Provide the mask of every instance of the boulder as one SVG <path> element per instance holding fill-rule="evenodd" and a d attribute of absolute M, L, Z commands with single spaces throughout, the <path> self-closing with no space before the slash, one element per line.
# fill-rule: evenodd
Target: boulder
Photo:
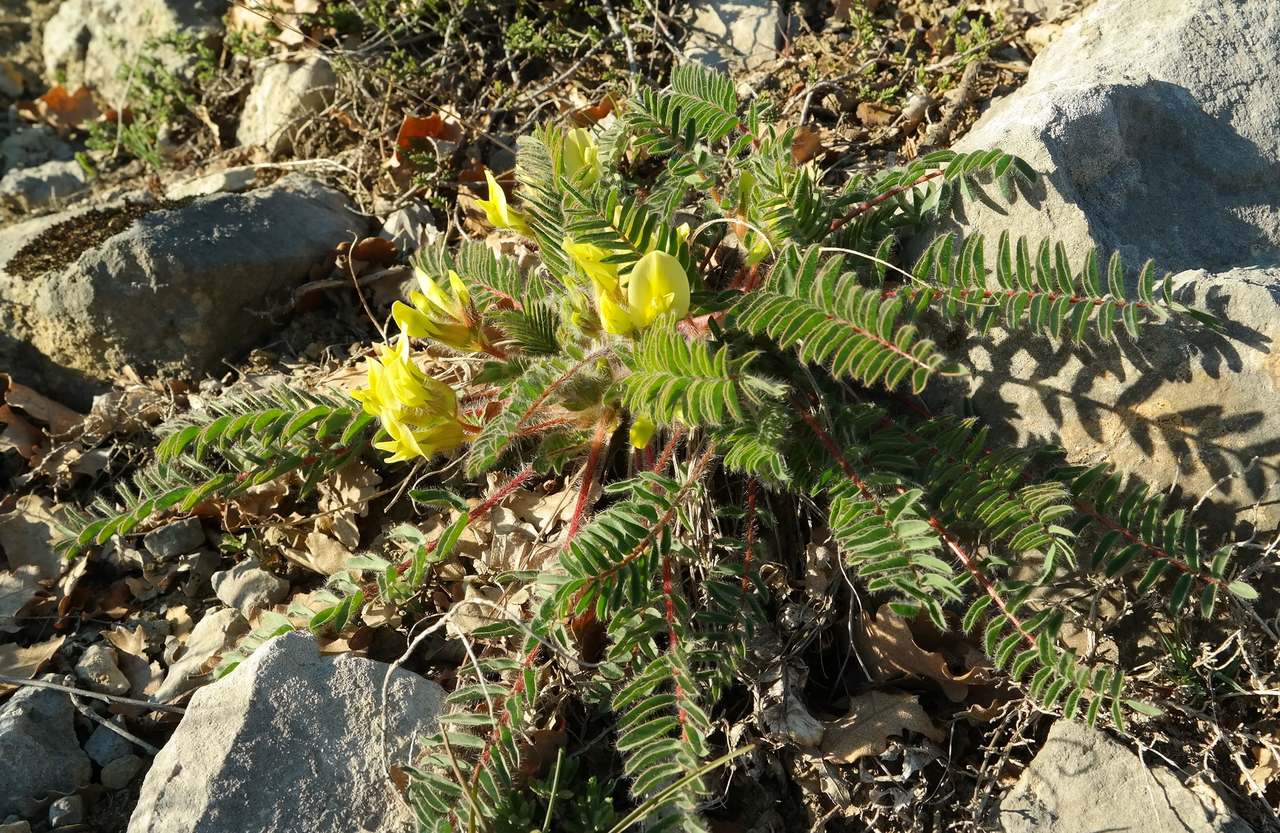
<path fill-rule="evenodd" d="M 88 784 L 92 773 L 91 762 L 79 746 L 74 729 L 74 709 L 67 694 L 55 690 L 27 687 L 18 690 L 0 709 L 0 786 L 0 819 L 16 813 L 30 818 L 38 811 L 42 800 L 53 794 L 71 793 Z M 71 681 L 47 674 L 43 680 L 65 684 Z"/>
<path fill-rule="evenodd" d="M 88 189 L 88 177 L 80 162 L 51 160 L 32 167 L 15 168 L 0 178 L 0 200 L 19 210 L 29 212 L 63 203 Z"/>
<path fill-rule="evenodd" d="M 1002 833 L 1096 833 L 1102 831 L 1142 833 L 1165 830 L 1181 833 L 1252 833 L 1252 829 L 1232 813 L 1213 790 L 1199 781 L 1185 787 L 1181 776 L 1141 758 L 1100 731 L 1069 720 L 1057 720 L 1044 745 L 1000 804 L 997 818 Z"/>
<path fill-rule="evenodd" d="M 45 25 L 43 33 L 43 57 L 46 76 L 72 87 L 86 84 L 114 104 L 125 90 L 131 68 L 147 48 L 148 57 L 158 57 L 164 65 L 175 70 L 190 56 L 173 47 L 159 49 L 146 41 L 176 35 L 183 35 L 205 40 L 218 37 L 222 30 L 222 16 L 229 4 L 227 0 L 65 0 Z"/>
<path fill-rule="evenodd" d="M 410 742 L 433 728 L 445 694 L 438 685 L 406 670 L 393 672 L 383 710 L 380 691 L 389 665 L 348 655 L 322 656 L 313 638 L 295 631 L 269 640 L 227 677 L 195 693 L 174 735 L 157 756 L 143 783 L 139 802 L 128 827 L 129 833 L 163 833 L 268 830 L 278 833 L 335 833 L 409 830 L 413 818 L 386 772 L 377 727 L 385 715 L 389 761 L 403 761 Z"/>
<path fill-rule="evenodd" d="M 337 77 L 327 59 L 317 55 L 310 55 L 297 62 L 278 62 L 266 67 L 251 90 L 245 103 L 236 137 L 242 145 L 263 146 L 272 155 L 292 148 L 293 135 L 305 119 L 323 109 L 333 98 Z"/>
<path fill-rule="evenodd" d="M 1222 3 L 1217 0 L 1099 0 L 1035 60 L 1025 86 L 992 106 L 956 148 L 1000 148 L 1025 158 L 1043 177 L 1009 204 L 994 195 L 964 202 L 957 225 L 961 232 L 985 234 L 991 264 L 998 233 L 1063 242 L 1077 270 L 1089 249 L 1118 250 L 1130 268 L 1129 281 L 1147 258 L 1172 273 L 1183 298 L 1228 320 L 1224 335 L 1184 321 L 1148 327 L 1136 345 L 1122 335 L 1118 344 L 1077 347 L 996 331 L 992 338 L 972 338 L 965 347 L 973 374 L 966 389 L 978 414 L 998 428 L 997 440 L 1053 442 L 1065 448 L 1073 462 L 1109 461 L 1162 489 L 1175 481 L 1193 501 L 1218 486 L 1199 519 L 1224 528 L 1238 523 L 1273 528 L 1280 524 L 1280 503 L 1272 486 L 1280 481 L 1280 361 L 1272 356 L 1280 327 L 1280 102 L 1273 93 L 1280 81 L 1274 46 L 1280 39 L 1280 7 L 1263 3 Z"/>
<path fill-rule="evenodd" d="M 32 387 L 82 409 L 129 365 L 142 373 L 174 373 L 189 377 L 213 370 L 271 330 L 270 309 L 341 241 L 365 232 L 368 222 L 353 212 L 343 195 L 313 180 L 295 175 L 246 194 L 216 194 L 178 205 L 126 203 L 41 218 L 0 231 L 0 363 Z"/>
<path fill-rule="evenodd" d="M 781 4 L 776 0 L 699 0 L 693 4 L 693 18 L 686 43 L 686 54 L 690 59 L 720 70 L 735 72 L 756 70 L 775 58 L 781 27 Z"/>
<path fill-rule="evenodd" d="M 963 226 L 994 238 L 1000 230 L 1038 236 L 1048 232 L 1065 243 L 1074 263 L 1095 243 L 1138 264 L 1150 256 L 1162 270 L 1207 269 L 1216 272 L 1275 259 L 1280 237 L 1280 100 L 1273 94 L 1280 81 L 1274 46 L 1280 36 L 1280 7 L 1269 3 L 1224 3 L 1219 0 L 1100 0 L 1036 57 L 1024 86 L 995 104 L 955 147 L 960 151 L 997 147 L 1019 156 L 1044 175 L 1039 186 L 1010 206 L 1001 200 L 965 204 Z"/>

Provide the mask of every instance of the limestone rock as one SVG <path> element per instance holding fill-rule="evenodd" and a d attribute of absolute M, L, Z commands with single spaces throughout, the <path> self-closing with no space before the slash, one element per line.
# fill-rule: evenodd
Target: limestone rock
<path fill-rule="evenodd" d="M 172 69 L 180 67 L 186 57 L 181 50 L 171 48 L 157 50 L 148 40 L 178 34 L 204 39 L 216 37 L 222 30 L 221 17 L 228 5 L 228 0 L 65 0 L 46 25 L 43 34 L 43 56 L 46 77 L 63 79 L 68 86 L 89 85 L 112 103 L 123 93 L 130 67 L 137 61 L 144 48 Z"/>
<path fill-rule="evenodd" d="M 277 833 L 343 833 L 350 831 L 398 831 L 412 828 L 412 814 L 396 795 L 384 768 L 376 727 L 383 714 L 380 691 L 388 665 L 348 655 L 321 657 L 313 637 L 294 632 L 269 640 L 229 676 L 195 693 L 175 734 L 157 756 L 143 784 L 140 799 L 129 825 L 129 833 L 185 833 L 193 831 L 271 830 Z M 390 761 L 403 760 L 409 741 L 433 729 L 444 695 L 438 685 L 410 672 L 398 669 L 390 680 L 385 712 Z"/>
<path fill-rule="evenodd" d="M 299 62 L 279 62 L 266 67 L 250 92 L 244 106 L 237 134 L 240 144 L 262 146 L 271 154 L 286 151 L 292 147 L 293 135 L 303 120 L 324 108 L 332 98 L 337 77 L 328 61 L 320 56 L 312 55 Z"/>
<path fill-rule="evenodd" d="M 71 161 L 74 156 L 74 150 L 70 145 L 60 139 L 52 129 L 42 126 L 34 126 L 17 129 L 0 142 L 0 171 L 9 172 L 15 169 L 32 167 L 51 161 Z"/>
<path fill-rule="evenodd" d="M 49 161 L 33 167 L 15 168 L 0 178 L 0 199 L 22 211 L 33 211 L 64 203 L 88 188 L 88 178 L 84 169 L 76 160 L 63 161 Z"/>
<path fill-rule="evenodd" d="M 775 57 L 780 30 L 781 8 L 777 0 L 698 0 L 693 6 L 693 18 L 686 46 L 687 55 L 692 60 L 726 71 L 756 70 Z"/>
<path fill-rule="evenodd" d="M 130 754 L 133 747 L 130 741 L 105 726 L 100 725 L 92 733 L 84 746 L 84 750 L 91 760 L 101 767 L 105 767 L 115 760 Z"/>
<path fill-rule="evenodd" d="M 129 754 L 116 759 L 102 769 L 100 780 L 105 789 L 118 790 L 127 788 L 142 769 L 144 763 L 141 758 L 133 754 Z"/>
<path fill-rule="evenodd" d="M 1021 157 L 1044 175 L 1042 186 L 1010 207 L 997 198 L 992 205 L 966 204 L 964 227 L 979 229 L 993 240 L 1002 229 L 1038 236 L 1048 232 L 1065 243 L 1075 263 L 1092 243 L 1120 251 L 1131 263 L 1153 257 L 1160 268 L 1175 271 L 1203 268 L 1218 271 L 1265 262 L 1280 244 L 1280 103 L 1273 91 L 1280 85 L 1280 62 L 1275 61 L 1274 46 L 1280 36 L 1280 7 L 1267 3 L 1223 3 L 1218 0 L 1100 0 L 1035 59 L 1025 85 L 993 106 L 955 147 L 960 150 L 997 147 Z"/>
<path fill-rule="evenodd" d="M 313 180 L 295 175 L 246 194 L 221 194 L 198 198 L 183 206 L 150 208 L 136 203 L 61 215 L 0 230 L 0 363 L 32 387 L 82 409 L 129 365 L 144 373 L 202 374 L 244 349 L 273 328 L 268 312 L 340 241 L 364 232 L 369 222 L 352 212 L 343 195 Z"/>
<path fill-rule="evenodd" d="M 283 601 L 287 597 L 290 587 L 289 582 L 260 568 L 256 560 L 250 559 L 239 563 L 227 570 L 214 573 L 211 580 L 213 589 L 218 599 L 230 607 L 236 608 L 247 618 L 257 611 Z"/>
<path fill-rule="evenodd" d="M 127 694 L 130 689 L 129 680 L 118 667 L 114 650 L 101 645 L 92 645 L 85 652 L 75 667 L 76 676 L 93 690 L 112 695 L 119 696 Z"/>
<path fill-rule="evenodd" d="M 252 166 L 242 166 L 229 168 L 175 181 L 166 188 L 165 194 L 167 199 L 176 200 L 222 192 L 241 192 L 249 189 L 255 184 L 257 177 L 257 169 Z"/>
<path fill-rule="evenodd" d="M 172 522 L 152 530 L 143 536 L 143 547 L 159 560 L 164 560 L 195 551 L 205 544 L 206 538 L 200 519 L 192 517 Z"/>
<path fill-rule="evenodd" d="M 1145 258 L 1172 272 L 1184 298 L 1227 319 L 1226 337 L 1183 321 L 1148 327 L 1136 345 L 1122 337 L 1119 346 L 1093 342 L 1081 348 L 999 333 L 967 343 L 968 364 L 976 369 L 965 390 L 978 414 L 998 429 L 996 440 L 1045 441 L 1064 446 L 1073 462 L 1109 461 L 1160 489 L 1176 481 L 1193 502 L 1228 474 L 1198 519 L 1222 527 L 1240 523 L 1270 529 L 1280 524 L 1280 505 L 1273 487 L 1280 479 L 1280 363 L 1272 356 L 1280 331 L 1280 102 L 1273 93 L 1280 81 L 1273 45 L 1280 40 L 1280 6 L 1212 0 L 1099 0 L 1035 60 L 1026 85 L 995 105 L 957 146 L 961 150 L 996 147 L 1021 156 L 1044 176 L 1010 205 L 996 195 L 964 203 L 959 230 L 986 236 L 990 264 L 999 232 L 1063 241 L 1077 269 L 1093 244 L 1120 252 L 1134 274 Z"/>
<path fill-rule="evenodd" d="M 29 687 L 20 689 L 0 707 L 0 783 L 0 818 L 16 813 L 29 816 L 36 810 L 38 801 L 53 793 L 71 793 L 89 783 L 92 769 L 89 759 L 80 748 L 74 730 L 74 709 L 66 694 L 53 690 Z M 47 675 L 41 679 L 61 683 L 68 682 L 54 675 Z"/>
<path fill-rule="evenodd" d="M 1149 760 L 1145 761 L 1103 733 L 1067 719 L 1056 721 L 1043 747 L 999 806 L 999 825 L 1003 833 L 1095 833 L 1099 831 L 1142 833 L 1165 830 L 1187 833 L 1252 833 L 1251 829 L 1225 806 L 1221 798 L 1205 785 L 1184 786 L 1180 777 Z"/>

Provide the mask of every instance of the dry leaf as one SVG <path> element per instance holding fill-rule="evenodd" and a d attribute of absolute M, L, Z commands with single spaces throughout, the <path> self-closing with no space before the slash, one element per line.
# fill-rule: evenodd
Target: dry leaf
<path fill-rule="evenodd" d="M 0 390 L 3 394 L 4 404 L 20 410 L 32 420 L 43 423 L 48 426 L 50 434 L 58 437 L 69 433 L 83 422 L 85 416 L 45 396 L 26 386 L 16 383 L 9 374 L 0 373 Z"/>
<path fill-rule="evenodd" d="M 41 666 L 51 658 L 63 644 L 65 637 L 59 636 L 47 641 L 24 647 L 14 644 L 0 645 L 0 676 L 31 680 L 38 672 Z M 11 690 L 14 686 L 0 684 L 0 693 Z"/>
<path fill-rule="evenodd" d="M 946 733 L 934 725 L 914 695 L 893 691 L 871 691 L 853 699 L 847 716 L 837 721 L 828 721 L 821 746 L 822 753 L 829 760 L 845 763 L 855 763 L 860 757 L 877 755 L 888 749 L 888 738 L 907 730 L 921 734 L 936 742 L 943 741 Z"/>
<path fill-rule="evenodd" d="M 791 150 L 793 161 L 798 165 L 803 164 L 813 158 L 823 149 L 821 128 L 808 125 L 802 125 L 796 129 Z"/>
<path fill-rule="evenodd" d="M 82 85 L 73 94 L 60 84 L 55 86 L 32 103 L 34 110 L 29 110 L 27 116 L 34 116 L 35 120 L 44 121 L 61 135 L 65 135 L 99 117 L 101 113 L 89 89 Z"/>
<path fill-rule="evenodd" d="M 351 258 L 369 264 L 379 266 L 385 266 L 394 262 L 398 256 L 398 252 L 395 246 L 391 241 L 378 237 L 366 237 L 359 240 L 351 249 L 350 254 Z"/>
<path fill-rule="evenodd" d="M 974 667 L 959 675 L 952 672 L 944 656 L 940 653 L 926 651 L 918 645 L 909 622 L 885 605 L 879 609 L 874 620 L 863 617 L 862 628 L 858 641 L 861 656 L 875 680 L 884 681 L 905 676 L 935 680 L 948 698 L 955 702 L 963 701 L 968 693 L 970 685 L 985 683 L 987 678 L 984 668 Z"/>
<path fill-rule="evenodd" d="M 396 151 L 389 163 L 394 167 L 409 164 L 408 153 L 420 149 L 427 143 L 435 145 L 438 152 L 449 152 L 462 140 L 463 132 L 458 122 L 440 113 L 425 117 L 405 115 L 396 136 Z"/>
<path fill-rule="evenodd" d="M 612 94 L 606 94 L 598 104 L 579 108 L 570 113 L 570 119 L 579 126 L 588 126 L 599 122 L 615 111 L 617 104 Z"/>
<path fill-rule="evenodd" d="M 147 642 L 145 629 L 141 625 L 137 625 L 133 631 L 123 626 L 118 626 L 104 633 L 104 638 L 120 652 L 140 657 L 146 656 Z"/>
<path fill-rule="evenodd" d="M 13 633 L 19 630 L 15 622 L 23 610 L 36 596 L 40 591 L 40 573 L 38 568 L 32 565 L 28 565 L 12 570 L 0 571 L 0 633 Z"/>
<path fill-rule="evenodd" d="M 896 109 L 874 102 L 863 102 L 858 105 L 856 112 L 857 117 L 865 126 L 882 126 L 891 123 L 896 115 Z"/>
<path fill-rule="evenodd" d="M 15 511 L 0 517 L 0 547 L 4 552 L 11 567 L 35 565 L 44 579 L 57 579 L 61 574 L 66 563 L 56 551 L 56 544 L 60 537 L 52 506 L 46 498 L 34 495 L 24 495 L 17 500 Z"/>
<path fill-rule="evenodd" d="M 342 571 L 353 553 L 340 542 L 320 532 L 312 532 L 306 536 L 306 552 L 292 550 L 285 552 L 291 559 L 316 572 L 328 576 Z"/>
<path fill-rule="evenodd" d="M 0 451 L 12 449 L 25 459 L 31 461 L 37 457 L 43 438 L 42 432 L 6 404 L 0 404 L 0 426 L 4 426 L 0 433 Z"/>
<path fill-rule="evenodd" d="M 367 515 L 369 502 L 376 494 L 382 477 L 373 469 L 362 461 L 356 460 L 342 467 L 320 484 L 318 506 L 321 514 L 315 525 L 315 530 L 330 534 L 348 549 L 357 548 L 360 542 L 360 533 L 355 519 Z"/>
<path fill-rule="evenodd" d="M 1260 788 L 1265 790 L 1269 782 L 1280 775 L 1280 762 L 1270 748 L 1264 745 L 1254 749 L 1255 766 L 1250 769 L 1247 774 L 1242 771 L 1240 779 L 1241 786 L 1247 789 L 1251 788 L 1250 780 Z"/>

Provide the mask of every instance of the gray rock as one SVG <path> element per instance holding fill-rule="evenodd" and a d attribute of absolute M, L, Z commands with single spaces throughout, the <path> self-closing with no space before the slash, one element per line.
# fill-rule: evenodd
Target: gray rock
<path fill-rule="evenodd" d="M 195 693 L 174 736 L 161 751 L 143 783 L 140 799 L 129 825 L 129 833 L 184 833 L 188 831 L 272 830 L 276 833 L 310 833 L 408 830 L 412 825 L 412 813 L 394 793 L 395 787 L 385 775 L 376 727 L 385 713 L 390 761 L 403 760 L 410 740 L 433 729 L 444 694 L 438 685 L 410 672 L 398 669 L 390 680 L 384 713 L 380 693 L 388 665 L 348 655 L 321 657 L 313 637 L 294 632 L 269 640 L 227 677 Z"/>
<path fill-rule="evenodd" d="M 44 126 L 35 126 L 18 129 L 0 142 L 0 169 L 6 172 L 19 168 L 33 167 L 50 161 L 68 161 L 74 159 L 74 150 L 70 145 L 60 139 L 54 131 Z"/>
<path fill-rule="evenodd" d="M 23 224 L 0 231 L 0 363 L 28 384 L 75 407 L 86 408 L 92 394 L 103 391 L 128 365 L 143 373 L 172 373 L 187 377 L 212 370 L 271 330 L 270 309 L 284 299 L 288 288 L 306 278 L 312 265 L 325 259 L 338 242 L 365 231 L 369 221 L 353 213 L 341 193 L 296 174 L 244 195 L 222 194 L 199 198 L 183 206 L 153 210 L 116 206 L 91 214 L 72 212 L 38 224 Z M 34 275 L 28 258 L 24 275 L 13 272 L 25 253 L 45 251 L 54 224 L 64 250 L 95 227 L 118 217 L 125 229 L 96 245 L 80 244 L 84 249 L 70 266 Z"/>
<path fill-rule="evenodd" d="M 263 146 L 269 154 L 287 151 L 292 147 L 294 133 L 305 119 L 323 109 L 333 97 L 337 77 L 328 61 L 317 55 L 310 55 L 297 62 L 281 62 L 267 66 L 251 90 L 245 103 L 236 137 L 242 145 Z"/>
<path fill-rule="evenodd" d="M 136 755 L 130 754 L 116 759 L 102 769 L 100 776 L 100 781 L 105 788 L 113 790 L 126 789 L 142 769 L 144 764 L 142 759 Z"/>
<path fill-rule="evenodd" d="M 178 200 L 221 192 L 226 193 L 242 192 L 249 189 L 256 183 L 258 169 L 252 166 L 243 166 L 225 169 L 174 182 L 167 187 L 165 193 L 167 199 Z"/>
<path fill-rule="evenodd" d="M 50 826 L 56 829 L 65 826 L 79 825 L 83 821 L 84 813 L 84 803 L 82 798 L 76 795 L 59 798 L 50 805 L 48 814 Z"/>
<path fill-rule="evenodd" d="M 290 587 L 289 582 L 260 568 L 256 560 L 249 559 L 239 563 L 228 569 L 213 574 L 211 581 L 215 594 L 224 604 L 237 609 L 247 618 L 257 611 L 283 601 L 287 597 Z"/>
<path fill-rule="evenodd" d="M 1093 243 L 1119 251 L 1133 263 L 1152 257 L 1161 268 L 1173 271 L 1203 268 L 1216 271 L 1274 261 L 1280 240 L 1280 104 L 1273 91 L 1280 85 L 1280 62 L 1275 61 L 1274 45 L 1280 37 L 1280 8 L 1271 3 L 1224 3 L 1219 0 L 1100 0 L 1036 58 L 1025 85 L 993 106 L 955 147 L 963 151 L 996 146 L 1020 156 L 1045 175 L 1041 186 L 1015 204 L 966 204 L 964 225 L 993 237 L 1004 228 L 1020 234 L 1053 232 L 1076 262 Z"/>
<path fill-rule="evenodd" d="M 200 519 L 192 517 L 169 523 L 148 532 L 143 538 L 143 547 L 159 560 L 164 560 L 195 551 L 206 543 L 206 537 Z"/>
<path fill-rule="evenodd" d="M 0 824 L 0 833 L 31 833 L 30 823 L 25 820 L 17 820 L 19 821 L 7 822 Z"/>
<path fill-rule="evenodd" d="M 693 6 L 693 19 L 685 48 L 690 59 L 714 68 L 729 71 L 756 70 L 775 57 L 780 32 L 781 8 L 777 0 L 698 0 Z"/>
<path fill-rule="evenodd" d="M 89 783 L 92 772 L 91 763 L 79 746 L 74 729 L 74 709 L 66 694 L 52 690 L 27 687 L 18 690 L 0 709 L 0 786 L 0 818 L 15 813 L 28 816 L 37 810 L 37 802 L 51 794 L 71 793 Z M 44 680 L 61 683 L 69 682 L 55 675 L 45 675 Z"/>
<path fill-rule="evenodd" d="M 158 702 L 166 702 L 212 681 L 207 668 L 215 658 L 233 647 L 239 639 L 249 631 L 249 625 L 237 610 L 227 608 L 209 612 L 196 624 L 188 638 L 184 650 L 171 665 L 164 680 L 154 694 L 153 699 Z"/>
<path fill-rule="evenodd" d="M 999 805 L 999 826 L 1004 833 L 1096 833 L 1102 831 L 1141 833 L 1164 830 L 1182 833 L 1251 833 L 1251 828 L 1236 817 L 1211 788 L 1198 782 L 1192 787 L 1184 786 L 1179 776 L 1140 757 L 1099 731 L 1071 721 L 1060 720 L 1053 725 L 1046 743 Z"/>
<path fill-rule="evenodd" d="M 94 644 L 87 649 L 75 667 L 76 676 L 92 689 L 104 693 L 119 696 L 126 694 L 130 688 L 129 680 L 117 666 L 116 656 L 113 650 L 102 645 Z"/>
<path fill-rule="evenodd" d="M 1273 485 L 1280 481 L 1280 371 L 1270 352 L 1280 336 L 1280 134 L 1279 65 L 1271 55 L 1280 35 L 1280 6 L 1212 0 L 1100 0 L 1036 59 L 1026 85 L 994 106 L 958 145 L 959 150 L 998 147 L 1021 156 L 1045 176 L 1010 206 L 998 197 L 965 203 L 960 229 L 986 235 L 990 262 L 999 232 L 1063 241 L 1077 269 L 1093 244 L 1120 252 L 1134 271 L 1147 257 L 1176 274 L 1183 296 L 1229 320 L 1226 337 L 1182 323 L 1148 327 L 1140 341 L 1078 348 L 995 332 L 993 339 L 970 339 L 968 393 L 978 414 L 998 429 L 996 440 L 1047 441 L 1063 446 L 1074 462 L 1107 460 L 1160 488 L 1176 481 L 1193 502 L 1230 474 L 1201 512 L 1200 520 L 1223 526 L 1241 522 L 1273 529 L 1280 521 Z"/>
<path fill-rule="evenodd" d="M 64 202 L 88 189 L 88 176 L 79 162 L 72 161 L 49 161 L 33 167 L 15 168 L 0 178 L 0 200 L 24 211 L 35 211 Z"/>
<path fill-rule="evenodd" d="M 73 88 L 85 83 L 113 104 L 124 92 L 130 69 L 147 48 L 149 57 L 157 57 L 169 69 L 178 71 L 191 56 L 176 48 L 158 48 L 148 40 L 181 33 L 202 40 L 213 39 L 223 30 L 221 18 L 228 4 L 227 0 L 65 0 L 44 27 L 42 49 L 46 76 L 50 79 L 60 79 Z"/>
<path fill-rule="evenodd" d="M 115 760 L 130 754 L 133 748 L 131 742 L 119 734 L 104 726 L 98 725 L 84 745 L 84 750 L 91 760 L 101 767 L 105 767 Z"/>

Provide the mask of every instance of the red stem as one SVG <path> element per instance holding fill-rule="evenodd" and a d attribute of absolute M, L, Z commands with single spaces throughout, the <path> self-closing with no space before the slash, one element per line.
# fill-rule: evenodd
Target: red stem
<path fill-rule="evenodd" d="M 858 203 L 843 217 L 832 221 L 830 228 L 831 233 L 837 231 L 850 221 L 888 200 L 923 183 L 943 175 L 945 169 L 938 169 L 921 176 L 909 183 L 897 186 L 871 200 Z"/>

